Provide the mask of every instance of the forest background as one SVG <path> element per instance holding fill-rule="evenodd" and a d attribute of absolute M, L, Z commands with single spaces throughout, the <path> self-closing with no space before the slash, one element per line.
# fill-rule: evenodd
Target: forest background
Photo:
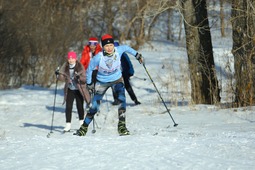
<path fill-rule="evenodd" d="M 0 58 L 2 62 L 0 64 L 0 89 L 15 88 L 20 87 L 24 84 L 31 85 L 39 85 L 43 87 L 50 87 L 55 81 L 54 70 L 64 62 L 66 54 L 68 50 L 75 50 L 80 54 L 89 37 L 94 36 L 99 37 L 106 33 L 112 34 L 120 43 L 125 43 L 138 50 L 142 45 L 147 44 L 154 48 L 150 42 L 155 41 L 165 41 L 171 43 L 178 43 L 178 45 L 187 49 L 188 70 L 189 78 L 187 82 L 191 85 L 191 89 L 189 93 L 194 103 L 215 104 L 220 103 L 221 85 L 217 76 L 217 71 L 215 66 L 211 41 L 211 36 L 210 29 L 220 29 L 222 37 L 226 36 L 226 30 L 232 29 L 233 45 L 232 53 L 234 56 L 234 70 L 230 69 L 228 61 L 226 62 L 225 75 L 229 76 L 229 92 L 233 98 L 231 106 L 241 106 L 252 105 L 254 102 L 254 49 L 254 6 L 255 2 L 253 0 L 243 1 L 231 0 L 233 1 L 222 0 L 218 1 L 214 0 L 200 0 L 196 1 L 192 0 L 162 0 L 158 1 L 148 0 L 121 0 L 117 1 L 105 0 L 94 1 L 88 0 L 50 0 L 23 0 L 19 1 L 13 0 L 0 0 L 0 37 L 1 41 L 0 48 Z"/>

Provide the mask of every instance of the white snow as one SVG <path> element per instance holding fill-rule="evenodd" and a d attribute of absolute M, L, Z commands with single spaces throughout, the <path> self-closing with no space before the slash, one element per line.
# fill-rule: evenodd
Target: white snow
<path fill-rule="evenodd" d="M 145 45 L 140 51 L 146 59 L 146 67 L 152 77 L 173 117 L 178 126 L 173 128 L 174 123 L 168 113 L 162 113 L 166 110 L 144 69 L 135 59 L 131 57 L 135 70 L 135 75 L 132 79 L 134 90 L 142 105 L 134 106 L 127 93 L 127 126 L 131 133 L 131 136 L 117 136 L 117 106 L 111 106 L 112 98 L 110 89 L 103 100 L 99 113 L 96 117 L 96 134 L 91 134 L 92 124 L 90 126 L 86 137 L 73 136 L 72 132 L 65 134 L 61 133 L 65 125 L 65 108 L 62 104 L 63 98 L 63 84 L 58 84 L 53 125 L 53 131 L 47 139 L 47 135 L 51 130 L 51 124 L 53 112 L 55 84 L 49 89 L 24 85 L 18 89 L 0 91 L 0 170 L 7 170 L 11 169 L 24 170 L 32 169 L 41 170 L 76 170 L 80 169 L 93 170 L 167 170 L 171 169 L 226 170 L 255 169 L 255 107 L 221 109 L 220 107 L 211 105 L 193 105 L 190 101 L 190 96 L 186 93 L 190 92 L 189 81 L 185 81 L 185 77 L 189 77 L 186 69 L 187 58 L 185 47 L 179 44 L 171 44 L 164 42 L 153 42 L 153 49 Z M 224 47 L 222 38 L 215 38 L 214 42 L 215 61 L 218 67 L 224 68 L 225 60 L 222 56 L 231 57 L 231 38 L 223 40 L 228 43 Z M 76 108 L 74 104 L 72 124 L 73 131 L 79 128 Z M 224 101 L 228 100 L 225 95 Z"/>

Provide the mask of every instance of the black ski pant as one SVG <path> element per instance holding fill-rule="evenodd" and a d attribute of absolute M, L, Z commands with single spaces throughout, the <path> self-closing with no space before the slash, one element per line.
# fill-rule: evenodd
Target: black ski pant
<path fill-rule="evenodd" d="M 79 119 L 79 120 L 83 120 L 84 118 L 84 110 L 83 106 L 84 102 L 83 98 L 79 90 L 71 90 L 68 88 L 67 96 L 66 101 L 66 112 L 65 110 L 66 117 L 66 121 L 67 123 L 71 123 L 72 116 L 72 112 L 74 99 L 76 100 L 76 105 L 78 113 Z"/>
<path fill-rule="evenodd" d="M 124 84 L 125 88 L 129 95 L 132 100 L 135 101 L 137 100 L 137 98 L 132 88 L 130 81 L 130 77 L 128 76 L 123 76 Z M 115 94 L 113 89 L 113 94 L 114 100 L 117 100 L 117 97 L 116 92 Z"/>

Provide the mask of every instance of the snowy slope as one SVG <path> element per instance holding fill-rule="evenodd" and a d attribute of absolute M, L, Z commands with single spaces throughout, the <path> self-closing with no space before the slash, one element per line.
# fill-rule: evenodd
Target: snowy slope
<path fill-rule="evenodd" d="M 127 93 L 127 126 L 131 133 L 131 136 L 117 136 L 117 106 L 112 106 L 112 94 L 109 90 L 103 100 L 99 113 L 96 117 L 96 134 L 91 133 L 92 123 L 86 137 L 73 136 L 71 132 L 66 134 L 61 133 L 65 125 L 65 108 L 62 104 L 63 98 L 63 84 L 58 84 L 53 124 L 53 131 L 48 139 L 47 136 L 51 130 L 54 101 L 55 85 L 48 89 L 23 85 L 20 89 L 0 90 L 0 170 L 16 169 L 21 170 L 77 170 L 81 169 L 92 170 L 167 170 L 171 169 L 220 170 L 226 169 L 230 170 L 249 170 L 255 168 L 255 107 L 232 109 L 222 109 L 216 106 L 202 105 L 193 105 L 190 101 L 190 89 L 189 74 L 187 68 L 187 56 L 184 42 L 173 43 L 156 41 L 150 44 L 146 44 L 139 50 L 145 58 L 147 70 L 153 79 L 173 117 L 175 122 L 180 125 L 173 127 L 174 123 L 167 112 L 143 67 L 133 57 L 131 59 L 135 69 L 135 75 L 132 79 L 133 87 L 138 99 L 142 104 L 135 107 Z M 210 21 L 214 24 L 211 30 L 212 34 L 213 49 L 218 79 L 223 89 L 221 93 L 222 101 L 231 101 L 231 97 L 227 93 L 229 73 L 224 70 L 228 62 L 230 62 L 229 68 L 233 70 L 233 57 L 231 53 L 232 42 L 230 28 L 226 27 L 226 38 L 221 38 L 219 27 L 215 21 Z M 76 108 L 74 106 L 72 121 L 72 127 L 73 131 L 79 128 Z M 230 13 L 230 7 L 226 7 L 225 11 Z"/>
<path fill-rule="evenodd" d="M 156 84 L 178 126 L 173 128 L 173 122 L 159 98 L 143 67 L 132 57 L 132 61 L 136 72 L 132 80 L 133 86 L 138 98 L 143 103 L 135 107 L 127 94 L 127 126 L 131 133 L 131 136 L 117 136 L 117 106 L 111 106 L 112 98 L 111 91 L 107 92 L 100 109 L 100 113 L 96 117 L 96 134 L 91 134 L 92 124 L 86 137 L 73 136 L 72 133 L 62 134 L 61 132 L 65 124 L 64 106 L 62 104 L 63 98 L 63 84 L 58 84 L 52 134 L 47 139 L 46 135 L 50 132 L 52 119 L 55 85 L 48 89 L 38 87 L 24 86 L 18 89 L 0 91 L 0 169 L 5 170 L 13 169 L 24 170 L 31 169 L 54 170 L 86 169 L 90 170 L 101 169 L 110 170 L 129 169 L 135 170 L 195 169 L 201 170 L 208 169 L 254 169 L 255 165 L 255 118 L 254 107 L 234 109 L 221 109 L 215 106 L 201 105 L 193 105 L 189 103 L 189 96 L 173 92 L 185 87 L 179 81 L 185 76 L 179 66 L 187 62 L 185 49 L 175 44 L 169 44 L 157 42 L 154 50 L 145 46 L 141 51 L 146 59 L 146 67 Z M 76 109 L 74 106 L 72 125 L 72 130 L 79 129 Z M 168 78 L 169 74 L 174 75 L 168 85 L 163 84 Z M 220 56 L 219 48 L 216 55 Z M 178 100 L 176 105 L 173 99 Z"/>

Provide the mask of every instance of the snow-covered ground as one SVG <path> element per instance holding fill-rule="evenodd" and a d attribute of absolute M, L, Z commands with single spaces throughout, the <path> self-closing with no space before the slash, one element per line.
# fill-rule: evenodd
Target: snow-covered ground
<path fill-rule="evenodd" d="M 96 117 L 95 134 L 91 132 L 93 128 L 91 123 L 86 137 L 75 136 L 71 133 L 61 134 L 65 124 L 65 106 L 61 105 L 63 100 L 63 84 L 58 84 L 53 124 L 53 131 L 48 139 L 47 136 L 51 130 L 55 90 L 55 84 L 49 89 L 24 85 L 18 89 L 0 91 L 0 170 L 14 169 L 21 170 L 68 170 L 72 169 L 101 170 L 167 170 L 171 169 L 222 170 L 246 170 L 255 169 L 255 107 L 222 109 L 211 105 L 193 105 L 190 101 L 190 90 L 187 66 L 187 54 L 183 43 L 152 42 L 153 49 L 147 43 L 140 51 L 146 59 L 146 68 L 153 79 L 169 109 L 171 115 L 178 126 L 173 128 L 174 123 L 159 97 L 144 68 L 135 59 L 131 57 L 135 70 L 135 75 L 132 79 L 133 87 L 138 99 L 142 104 L 135 107 L 127 93 L 127 126 L 131 133 L 131 136 L 117 136 L 117 106 L 110 105 L 113 100 L 110 89 L 103 100 L 99 113 Z M 218 76 L 223 87 L 222 97 L 224 101 L 231 101 L 225 93 L 227 86 L 227 77 L 224 71 L 227 61 L 234 62 L 231 53 L 231 38 L 222 38 L 213 32 L 214 55 Z M 72 132 L 79 128 L 76 108 L 74 106 L 72 121 Z"/>
<path fill-rule="evenodd" d="M 165 101 L 175 122 L 180 125 L 173 127 L 174 123 L 168 113 L 164 112 L 166 110 L 144 69 L 133 57 L 132 60 L 136 73 L 132 80 L 133 86 L 138 98 L 143 103 L 135 107 L 127 93 L 127 126 L 131 133 L 131 136 L 117 136 L 117 106 L 111 106 L 112 98 L 110 89 L 103 100 L 99 113 L 96 117 L 96 134 L 91 133 L 92 123 L 86 137 L 73 136 L 72 133 L 62 134 L 61 132 L 65 124 L 65 106 L 61 105 L 63 98 L 63 84 L 58 84 L 52 134 L 47 139 L 47 135 L 51 129 L 55 89 L 55 84 L 49 89 L 24 85 L 18 89 L 0 91 L 0 109 L 1 113 L 0 122 L 0 169 L 17 169 L 22 170 L 33 169 L 50 170 L 59 169 L 63 170 L 76 169 L 138 169 L 154 170 L 175 169 L 253 169 L 255 165 L 255 118 L 254 107 L 234 109 L 221 109 L 215 106 L 203 105 L 193 105 L 184 97 L 184 101 L 179 100 L 175 105 L 172 101 L 173 96 L 178 100 L 178 95 L 174 96 L 170 93 L 171 89 L 167 91 L 166 85 L 162 85 L 165 77 L 169 76 L 169 67 L 164 67 L 167 61 L 173 66 L 171 71 L 178 68 L 179 63 L 187 63 L 185 49 L 175 44 L 167 44 L 158 42 L 154 44 L 157 50 L 144 47 L 141 51 L 146 59 L 146 67 L 153 79 Z M 79 129 L 76 109 L 74 106 L 72 125 L 72 130 Z M 175 77 L 179 76 L 181 71 L 175 71 Z M 220 56 L 221 49 L 216 52 Z M 185 85 L 173 87 L 177 89 Z M 169 60 L 165 59 L 170 56 Z"/>

